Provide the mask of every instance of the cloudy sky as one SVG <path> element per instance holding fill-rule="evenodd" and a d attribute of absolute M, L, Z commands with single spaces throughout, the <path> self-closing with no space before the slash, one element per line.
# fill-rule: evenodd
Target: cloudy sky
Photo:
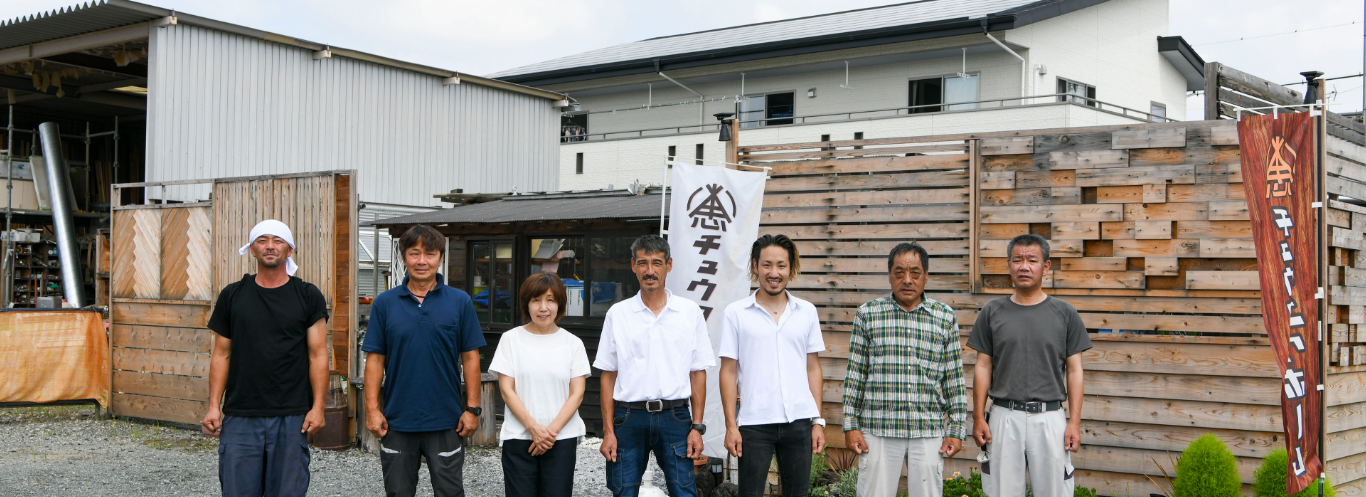
<path fill-rule="evenodd" d="M 653 37 L 831 12 L 832 2 L 812 0 L 691 0 L 687 2 L 652 0 L 386 0 L 144 0 L 158 6 L 310 40 L 469 73 L 484 74 L 593 49 Z M 1171 34 L 1184 36 L 1207 61 L 1216 61 L 1284 84 L 1302 80 L 1299 71 L 1318 70 L 1331 77 L 1361 74 L 1363 65 L 1363 0 L 1290 1 L 1280 0 L 1171 0 Z M 0 18 L 10 18 L 74 4 L 75 0 L 0 0 Z M 1339 113 L 1362 109 L 1362 78 L 1330 81 Z M 837 8 L 844 10 L 893 3 L 897 0 L 842 0 Z M 1191 97 L 1187 108 L 1202 109 L 1200 97 Z"/>

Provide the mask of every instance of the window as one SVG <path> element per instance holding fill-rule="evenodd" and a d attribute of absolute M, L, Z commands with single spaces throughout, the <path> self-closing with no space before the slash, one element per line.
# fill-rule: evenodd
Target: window
<path fill-rule="evenodd" d="M 964 76 L 948 76 L 913 80 L 909 82 L 908 95 L 909 113 L 929 113 L 947 110 L 961 110 L 976 109 L 979 98 L 979 74 L 968 74 Z M 940 104 L 958 104 L 945 107 Z"/>
<path fill-rule="evenodd" d="M 512 324 L 514 317 L 513 307 L 515 299 L 515 279 L 513 259 L 513 243 L 511 239 L 475 241 L 470 243 L 468 267 L 470 280 L 468 286 L 480 323 Z"/>
<path fill-rule="evenodd" d="M 584 153 L 580 152 L 576 154 L 576 174 L 583 174 L 584 168 Z"/>
<path fill-rule="evenodd" d="M 1151 119 L 1154 122 L 1166 122 L 1166 108 L 1165 104 L 1155 102 L 1151 102 L 1151 111 L 1150 109 Z"/>
<path fill-rule="evenodd" d="M 530 240 L 529 249 L 530 255 L 527 276 L 541 271 L 554 273 L 560 277 L 566 288 L 566 301 L 558 304 L 565 309 L 565 317 L 581 317 L 585 315 L 584 296 L 585 284 L 584 279 L 587 275 L 583 237 L 566 237 L 562 238 L 534 238 Z"/>
<path fill-rule="evenodd" d="M 586 140 L 586 135 L 588 127 L 588 113 L 580 113 L 571 115 L 561 114 L 561 138 L 562 142 L 574 142 Z"/>
<path fill-rule="evenodd" d="M 1058 100 L 1062 102 L 1070 102 L 1095 107 L 1096 105 L 1096 86 L 1069 80 L 1062 78 L 1058 78 L 1057 83 L 1057 93 L 1061 95 Z"/>
<path fill-rule="evenodd" d="M 790 92 L 744 97 L 740 103 L 740 117 L 742 129 L 756 127 L 793 124 L 794 110 L 794 94 Z"/>
<path fill-rule="evenodd" d="M 603 237 L 595 236 L 590 239 L 590 244 L 588 257 L 592 269 L 589 278 L 589 317 L 604 317 L 612 304 L 634 296 L 639 292 L 639 283 L 631 268 L 631 255 L 630 247 L 637 236 L 625 236 Z"/>
<path fill-rule="evenodd" d="M 668 161 L 668 167 L 672 169 L 672 162 L 677 160 L 676 151 L 676 146 L 669 146 L 668 149 L 667 159 Z"/>
<path fill-rule="evenodd" d="M 695 164 L 700 166 L 704 164 L 704 144 L 696 144 L 695 149 Z"/>

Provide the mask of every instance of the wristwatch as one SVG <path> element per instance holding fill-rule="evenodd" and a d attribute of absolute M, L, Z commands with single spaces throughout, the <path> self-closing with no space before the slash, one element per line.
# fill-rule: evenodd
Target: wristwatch
<path fill-rule="evenodd" d="M 482 406 L 476 406 L 472 407 L 466 407 L 466 411 L 471 413 L 477 416 L 481 416 L 483 411 Z"/>
<path fill-rule="evenodd" d="M 705 435 L 706 429 L 707 428 L 705 424 L 692 424 L 690 429 L 698 431 L 699 435 Z"/>
<path fill-rule="evenodd" d="M 823 418 L 812 418 L 812 422 L 813 424 L 821 426 L 823 428 L 827 427 L 827 423 L 825 419 Z"/>

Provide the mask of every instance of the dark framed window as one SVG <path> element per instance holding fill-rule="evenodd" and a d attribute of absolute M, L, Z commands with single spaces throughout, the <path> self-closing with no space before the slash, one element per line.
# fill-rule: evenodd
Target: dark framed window
<path fill-rule="evenodd" d="M 695 165 L 704 165 L 704 144 L 698 143 L 695 147 Z"/>
<path fill-rule="evenodd" d="M 515 239 L 502 239 L 474 240 L 469 243 L 467 266 L 468 287 L 481 323 L 490 324 L 513 324 L 515 317 L 514 306 L 516 285 L 518 281 L 514 263 L 515 259 Z"/>
<path fill-rule="evenodd" d="M 943 77 L 936 77 L 909 81 L 909 99 L 910 113 L 924 113 L 939 112 L 943 109 L 938 105 L 943 103 Z"/>
<path fill-rule="evenodd" d="M 575 232 L 520 235 L 512 238 L 471 239 L 468 243 L 466 282 L 481 323 L 492 329 L 504 329 L 523 324 L 526 320 L 526 311 L 517 307 L 519 286 L 529 275 L 543 271 L 555 272 L 566 285 L 565 316 L 561 324 L 583 324 L 583 320 L 604 318 L 611 305 L 634 296 L 640 289 L 631 267 L 630 244 L 645 232 L 619 232 L 593 233 Z"/>
<path fill-rule="evenodd" d="M 558 303 L 566 309 L 565 317 L 584 317 L 584 300 L 585 278 L 588 274 L 585 261 L 586 254 L 584 236 L 555 236 L 542 238 L 533 237 L 529 239 L 527 270 L 526 276 L 542 271 L 554 273 L 561 278 L 566 287 L 566 302 Z"/>
<path fill-rule="evenodd" d="M 588 128 L 588 115 L 586 112 L 577 114 L 561 114 L 561 142 L 570 142 L 585 141 Z"/>
<path fill-rule="evenodd" d="M 753 128 L 763 126 L 788 125 L 794 123 L 795 111 L 795 105 L 794 92 L 781 92 L 743 97 L 740 101 L 740 112 L 739 116 L 741 128 Z"/>
<path fill-rule="evenodd" d="M 670 145 L 668 148 L 668 152 L 667 154 L 669 163 L 667 167 L 672 168 L 672 162 L 677 160 L 676 153 L 676 146 Z"/>
<path fill-rule="evenodd" d="M 576 155 L 576 174 L 583 174 L 584 168 L 584 153 L 579 151 Z"/>
<path fill-rule="evenodd" d="M 1166 114 L 1167 108 L 1165 104 L 1160 103 L 1153 101 L 1150 108 L 1151 120 L 1154 122 L 1166 122 Z"/>
<path fill-rule="evenodd" d="M 910 114 L 973 109 L 978 108 L 980 78 L 978 73 L 961 74 L 911 80 L 908 87 L 908 104 Z"/>
<path fill-rule="evenodd" d="M 1069 102 L 1095 107 L 1097 104 L 1095 99 L 1097 92 L 1095 86 L 1059 77 L 1057 80 L 1057 93 L 1061 94 L 1058 101 Z"/>

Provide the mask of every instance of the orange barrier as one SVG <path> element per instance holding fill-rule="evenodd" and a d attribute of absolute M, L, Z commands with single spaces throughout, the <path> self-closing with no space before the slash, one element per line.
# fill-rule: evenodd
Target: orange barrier
<path fill-rule="evenodd" d="M 79 310 L 1 310 L 0 315 L 0 384 L 0 403 L 23 402 L 43 403 L 70 400 L 94 399 L 107 409 L 110 401 L 110 363 L 109 348 L 102 317 L 98 312 Z"/>

